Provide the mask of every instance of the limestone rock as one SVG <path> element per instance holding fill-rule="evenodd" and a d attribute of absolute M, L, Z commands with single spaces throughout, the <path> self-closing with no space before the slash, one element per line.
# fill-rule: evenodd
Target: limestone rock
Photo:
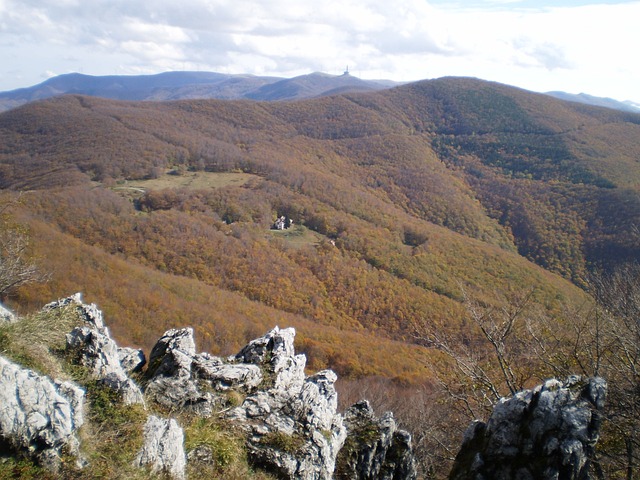
<path fill-rule="evenodd" d="M 146 363 L 146 358 L 144 352 L 140 349 L 135 349 L 127 347 L 118 347 L 118 357 L 121 365 L 125 372 L 130 373 L 135 373 L 140 372 Z"/>
<path fill-rule="evenodd" d="M 149 465 L 153 474 L 168 474 L 172 479 L 180 480 L 185 478 L 186 458 L 184 447 L 184 434 L 182 430 L 174 419 L 163 419 L 153 416 L 149 416 L 144 428 L 144 444 L 136 459 L 136 465 L 141 466 Z"/>
<path fill-rule="evenodd" d="M 234 387 L 242 386 L 246 388 L 252 389 L 261 384 L 263 378 L 261 370 L 258 366 L 250 364 L 227 364 L 229 365 L 209 366 L 206 368 L 199 368 L 197 371 L 202 379 L 210 381 L 212 386 L 218 390 L 227 390 Z"/>
<path fill-rule="evenodd" d="M 83 412 L 84 392 L 78 387 L 68 382 L 56 383 L 47 378 L 0 357 L 0 436 L 14 448 L 27 453 L 45 466 L 55 470 L 59 463 L 61 453 L 63 449 L 77 456 L 78 452 L 78 441 L 75 433 L 84 423 Z"/>
<path fill-rule="evenodd" d="M 146 373 L 149 379 L 145 392 L 148 398 L 152 399 L 161 405 L 171 409 L 185 409 L 202 416 L 208 416 L 212 414 L 217 400 L 212 393 L 201 388 L 199 379 L 192 371 L 192 366 L 196 357 L 193 331 L 190 327 L 182 329 L 172 329 L 168 331 L 161 337 L 153 348 L 149 359 L 149 363 Z"/>
<path fill-rule="evenodd" d="M 377 419 L 368 401 L 360 401 L 346 411 L 344 420 L 347 430 L 347 438 L 344 446 L 339 455 L 336 475 L 336 479 L 355 479 L 370 480 L 377 479 L 386 480 L 415 479 L 417 475 L 410 434 L 398 428 L 392 413 L 387 412 Z"/>
<path fill-rule="evenodd" d="M 603 379 L 573 376 L 563 382 L 553 379 L 531 390 L 526 390 L 500 402 L 495 408 L 487 423 L 475 422 L 469 427 L 449 478 L 457 480 L 468 479 L 493 479 L 497 480 L 518 479 L 567 479 L 588 479 L 591 456 L 598 438 L 607 386 Z"/>
<path fill-rule="evenodd" d="M 115 342 L 110 336 L 108 328 L 105 326 L 102 313 L 95 304 L 83 304 L 80 293 L 50 303 L 42 307 L 44 311 L 75 306 L 83 320 L 84 326 L 76 328 L 66 336 L 66 345 L 68 350 L 72 350 L 76 356 L 75 360 L 89 370 L 94 378 L 118 392 L 126 404 L 144 403 L 142 391 L 128 376 L 120 361 L 120 350 Z"/>
<path fill-rule="evenodd" d="M 106 328 L 101 331 L 95 328 L 83 327 L 78 327 L 66 336 L 67 349 L 74 352 L 79 363 L 88 369 L 95 378 L 119 393 L 126 404 L 144 403 L 143 395 L 139 387 L 130 379 L 120 363 L 119 350 L 117 344 L 109 337 Z"/>
<path fill-rule="evenodd" d="M 95 329 L 108 336 L 109 336 L 108 330 L 105 326 L 102 313 L 95 304 L 84 304 L 82 300 L 82 293 L 77 293 L 70 296 L 50 303 L 44 306 L 42 310 L 51 310 L 59 308 L 63 308 L 70 305 L 76 306 L 87 327 Z"/>
<path fill-rule="evenodd" d="M 329 479 L 333 477 L 337 454 L 343 443 L 346 435 L 341 416 L 337 412 L 337 397 L 334 385 L 337 377 L 332 371 L 324 371 L 310 377 L 305 377 L 304 370 L 306 362 L 304 355 L 296 355 L 294 348 L 295 329 L 291 328 L 281 330 L 277 327 L 264 336 L 249 343 L 234 359 L 258 365 L 267 372 L 271 383 L 247 397 L 241 406 L 234 409 L 228 413 L 228 418 L 240 423 L 249 433 L 249 450 L 253 461 L 278 474 L 281 478 L 294 479 Z"/>
<path fill-rule="evenodd" d="M 95 304 L 83 304 L 80 292 L 76 294 L 47 304 L 43 309 L 44 311 L 75 306 L 83 321 L 84 326 L 76 328 L 66 336 L 66 345 L 68 350 L 73 350 L 77 362 L 87 368 L 95 378 L 119 393 L 126 404 L 144 403 L 142 391 L 128 376 L 120 361 L 120 350 L 115 342 L 110 336 L 108 328 L 105 326 L 102 313 Z"/>
<path fill-rule="evenodd" d="M 149 376 L 160 376 L 189 377 L 191 373 L 191 366 L 193 358 L 196 354 L 192 327 L 191 328 L 172 329 L 164 333 L 152 349 L 149 360 L 149 364 L 147 372 Z"/>
<path fill-rule="evenodd" d="M 225 400 L 215 392 L 233 389 L 248 392 L 253 391 L 263 381 L 262 370 L 256 365 L 236 362 L 235 357 L 232 364 L 206 353 L 197 354 L 192 328 L 170 329 L 160 338 L 152 350 L 146 375 L 150 378 L 144 393 L 160 404 L 169 408 L 179 408 L 189 410 L 199 415 L 210 416 Z"/>
<path fill-rule="evenodd" d="M 236 359 L 246 363 L 262 364 L 268 362 L 274 357 L 281 357 L 285 358 L 294 356 L 294 347 L 295 329 L 291 328 L 283 329 L 276 327 L 261 338 L 253 340 L 236 355 Z"/>

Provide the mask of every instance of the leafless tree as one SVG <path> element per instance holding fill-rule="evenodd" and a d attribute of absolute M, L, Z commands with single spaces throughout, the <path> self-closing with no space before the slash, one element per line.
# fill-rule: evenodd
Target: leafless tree
<path fill-rule="evenodd" d="M 531 368 L 531 362 L 524 361 L 530 354 L 529 344 L 530 338 L 526 326 L 535 291 L 532 289 L 523 293 L 512 294 L 501 306 L 484 305 L 472 298 L 463 290 L 464 301 L 471 321 L 463 338 L 449 335 L 442 330 L 425 325 L 420 325 L 415 336 L 423 343 L 442 352 L 448 360 L 434 369 L 443 389 L 461 412 L 471 419 L 481 418 L 487 415 L 499 399 L 506 395 L 513 394 L 526 387 L 534 376 L 535 370 Z"/>
<path fill-rule="evenodd" d="M 31 283 L 44 281 L 49 277 L 42 272 L 36 262 L 30 254 L 29 247 L 29 237 L 25 228 L 11 221 L 8 211 L 19 203 L 20 197 L 3 202 L 0 208 L 0 301 L 4 301 L 9 294 L 20 286 Z"/>

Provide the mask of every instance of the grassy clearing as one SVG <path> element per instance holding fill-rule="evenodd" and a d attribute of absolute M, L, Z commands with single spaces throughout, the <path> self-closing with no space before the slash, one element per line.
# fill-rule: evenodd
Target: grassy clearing
<path fill-rule="evenodd" d="M 191 189 L 216 189 L 231 186 L 242 186 L 246 184 L 250 181 L 259 179 L 261 178 L 253 174 L 241 173 L 215 172 L 186 172 L 182 174 L 172 174 L 168 172 L 155 179 L 130 181 L 112 187 L 115 191 L 132 194 L 132 195 L 141 194 L 146 191 L 155 190 L 184 188 Z"/>
<path fill-rule="evenodd" d="M 308 246 L 318 246 L 326 237 L 305 227 L 302 225 L 297 225 L 287 230 L 269 230 L 269 234 L 271 238 L 283 240 L 287 245 L 293 248 L 302 248 Z"/>

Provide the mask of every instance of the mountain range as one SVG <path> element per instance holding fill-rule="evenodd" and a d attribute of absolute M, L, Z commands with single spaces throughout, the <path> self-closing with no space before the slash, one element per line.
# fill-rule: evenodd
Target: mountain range
<path fill-rule="evenodd" d="M 156 75 L 124 76 L 95 76 L 73 73 L 53 77 L 38 85 L 6 92 L 0 92 L 0 112 L 29 102 L 65 94 L 78 94 L 124 100 L 144 100 L 157 101 L 198 98 L 272 100 L 292 100 L 355 91 L 377 90 L 396 85 L 395 82 L 380 80 L 362 80 L 347 73 L 337 76 L 317 72 L 292 78 L 226 74 L 207 72 L 167 72 Z"/>
<path fill-rule="evenodd" d="M 285 78 L 269 76 L 237 75 L 208 72 L 173 71 L 152 75 L 123 75 L 95 76 L 73 73 L 53 77 L 37 85 L 10 91 L 0 92 L 0 112 L 34 101 L 65 94 L 77 94 L 124 100 L 137 100 L 162 101 L 184 99 L 248 99 L 264 101 L 303 99 L 349 92 L 360 92 L 384 89 L 400 85 L 400 83 L 387 80 L 363 80 L 349 74 L 347 69 L 344 74 L 336 76 L 318 72 L 291 78 Z M 557 91 L 546 93 L 559 99 L 637 113 L 640 113 L 640 105 L 630 101 L 622 102 L 608 98 L 603 98 L 585 94 L 571 94 Z"/>
<path fill-rule="evenodd" d="M 547 92 L 547 94 L 559 99 L 581 103 L 589 105 L 598 106 L 637 113 L 640 112 L 640 104 L 629 100 L 622 102 L 609 98 L 598 97 L 583 93 L 577 94 L 571 94 L 563 92 L 556 91 L 552 92 Z"/>

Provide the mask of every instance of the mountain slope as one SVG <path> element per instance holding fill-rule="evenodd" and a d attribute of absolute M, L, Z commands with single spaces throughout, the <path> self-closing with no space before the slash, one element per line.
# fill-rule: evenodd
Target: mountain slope
<path fill-rule="evenodd" d="M 556 316 L 566 307 L 585 303 L 586 295 L 565 279 L 581 284 L 588 268 L 598 262 L 611 265 L 638 257 L 639 190 L 640 116 L 575 104 L 497 84 L 470 79 L 448 78 L 368 93 L 353 93 L 294 102 L 261 102 L 201 100 L 149 103 L 124 102 L 79 96 L 67 96 L 26 105 L 0 115 L 0 183 L 4 189 L 26 189 L 23 219 L 36 231 L 46 227 L 60 234 L 58 243 L 46 242 L 47 235 L 37 236 L 36 247 L 56 276 L 40 293 L 22 293 L 21 301 L 39 303 L 72 290 L 92 289 L 90 300 L 113 308 L 115 330 L 125 337 L 137 332 L 136 343 L 143 343 L 153 321 L 132 325 L 131 301 L 113 293 L 117 286 L 103 287 L 99 264 L 125 261 L 146 270 L 139 295 L 156 311 L 162 311 L 160 299 L 184 278 L 194 293 L 180 289 L 170 313 L 186 308 L 178 299 L 192 297 L 192 309 L 218 295 L 228 298 L 223 310 L 248 311 L 243 305 L 256 305 L 248 323 L 296 323 L 314 366 L 330 366 L 346 376 L 389 375 L 396 367 L 388 344 L 414 352 L 399 376 L 412 383 L 430 378 L 415 347 L 414 329 L 425 322 L 460 340 L 472 336 L 464 305 L 465 293 L 488 305 L 501 305 L 512 293 L 535 288 L 535 303 Z M 236 319 L 217 316 L 197 327 L 236 345 L 252 337 L 233 330 Z M 86 270 L 84 277 L 61 272 L 66 241 L 78 248 L 91 248 L 102 260 L 74 263 L 73 270 Z M 277 214 L 289 217 L 297 228 L 282 235 L 268 231 Z M 237 183 L 202 186 L 220 174 L 240 176 Z M 367 357 L 367 350 L 384 353 Z"/>

